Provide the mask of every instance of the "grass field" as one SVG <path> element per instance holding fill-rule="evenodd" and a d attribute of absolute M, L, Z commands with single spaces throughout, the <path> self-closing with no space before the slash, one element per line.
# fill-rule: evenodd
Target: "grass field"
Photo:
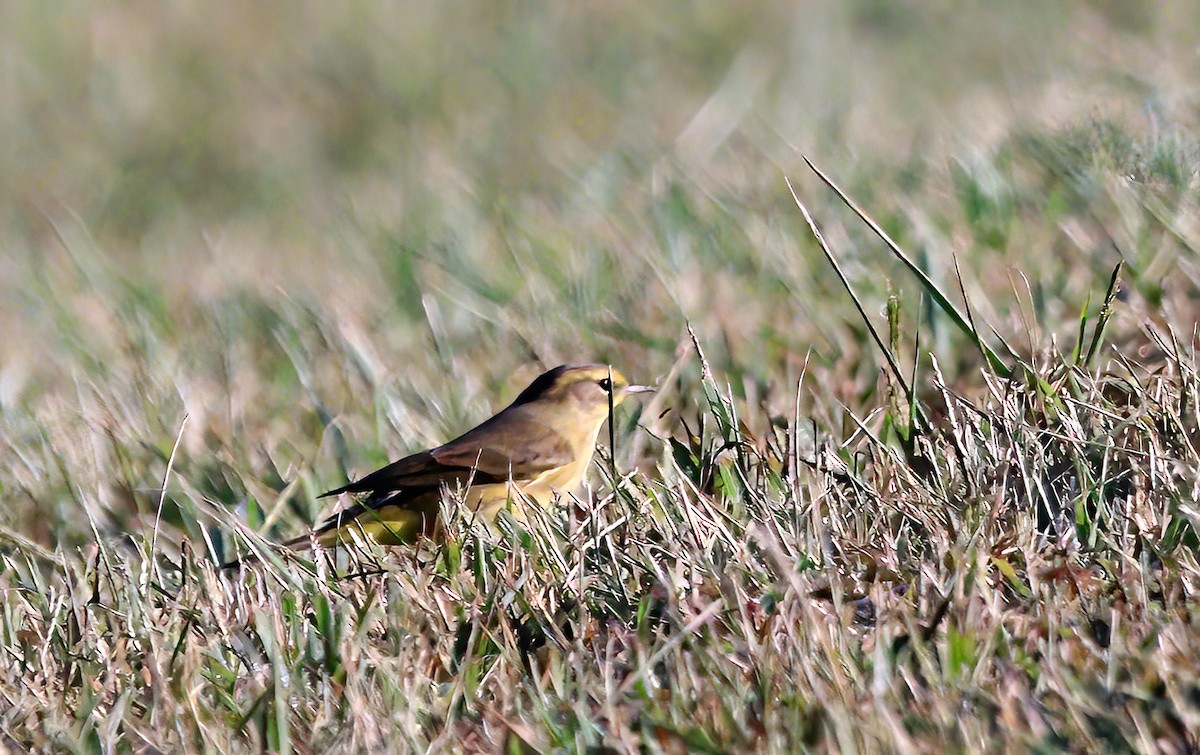
<path fill-rule="evenodd" d="M 369 3 L 232 4 L 16 0 L 0 8 L 0 740 L 7 749 L 50 751 L 465 751 L 692 752 L 1193 751 L 1200 746 L 1200 413 L 1200 213 L 1200 9 L 1185 3 L 882 3 Z M 546 366 L 603 361 L 661 392 L 620 408 L 579 500 L 526 524 L 474 525 L 448 502 L 445 543 L 313 557 L 273 556 L 245 573 L 219 573 L 220 561 L 302 533 L 327 510 L 314 495 L 465 430 L 504 404 Z M 805 155 L 862 210 L 860 216 L 804 162 Z"/>

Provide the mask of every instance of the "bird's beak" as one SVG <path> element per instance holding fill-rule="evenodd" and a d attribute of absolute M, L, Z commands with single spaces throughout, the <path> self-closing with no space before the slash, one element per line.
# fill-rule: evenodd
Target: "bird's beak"
<path fill-rule="evenodd" d="M 653 386 L 637 385 L 630 385 L 623 390 L 626 394 L 649 393 L 657 392 L 657 388 Z"/>

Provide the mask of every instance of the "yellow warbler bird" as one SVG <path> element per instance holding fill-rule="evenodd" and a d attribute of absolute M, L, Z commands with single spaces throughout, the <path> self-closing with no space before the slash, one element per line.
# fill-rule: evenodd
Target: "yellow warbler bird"
<path fill-rule="evenodd" d="M 442 446 L 405 457 L 347 485 L 321 495 L 364 494 L 358 502 L 328 518 L 310 533 L 283 544 L 299 550 L 315 543 L 328 547 L 352 540 L 351 530 L 386 546 L 414 542 L 420 535 L 437 536 L 441 490 L 464 489 L 467 508 L 490 521 L 511 503 L 514 516 L 522 518 L 521 507 L 531 502 L 544 507 L 580 485 L 592 459 L 598 434 L 611 409 L 631 394 L 654 391 L 653 387 L 632 385 L 617 371 L 604 365 L 561 366 L 540 375 L 508 407 L 478 426 Z"/>

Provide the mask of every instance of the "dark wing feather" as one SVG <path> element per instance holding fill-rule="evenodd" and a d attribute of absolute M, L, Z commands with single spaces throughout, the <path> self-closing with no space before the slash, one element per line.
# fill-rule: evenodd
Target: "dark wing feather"
<path fill-rule="evenodd" d="M 530 417 L 525 407 L 514 405 L 470 431 L 440 447 L 408 456 L 343 487 L 325 493 L 322 497 L 345 493 L 369 493 L 368 506 L 386 500 L 401 503 L 405 495 L 398 501 L 392 501 L 394 492 L 412 493 L 438 488 L 443 482 L 451 486 L 472 482 L 479 484 L 529 480 L 544 472 L 570 463 L 575 458 L 571 446 L 561 435 Z"/>
<path fill-rule="evenodd" d="M 443 480 L 452 485 L 457 481 L 465 483 L 470 477 L 471 468 L 447 465 L 438 461 L 434 455 L 434 451 L 425 451 L 403 458 L 340 488 L 323 493 L 320 497 L 325 497 L 346 493 L 376 493 L 414 487 L 425 488 L 436 488 Z M 478 482 L 487 482 L 484 475 L 475 475 Z"/>

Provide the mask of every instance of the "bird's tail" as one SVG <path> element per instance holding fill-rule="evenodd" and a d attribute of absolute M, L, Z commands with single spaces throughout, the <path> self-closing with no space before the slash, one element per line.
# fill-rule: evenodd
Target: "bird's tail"
<path fill-rule="evenodd" d="M 311 532 L 284 542 L 275 547 L 295 551 L 304 551 L 312 548 L 314 540 Z M 260 562 L 262 558 L 256 553 L 252 552 L 247 555 L 227 562 L 219 568 L 223 571 L 228 571 Z"/>

